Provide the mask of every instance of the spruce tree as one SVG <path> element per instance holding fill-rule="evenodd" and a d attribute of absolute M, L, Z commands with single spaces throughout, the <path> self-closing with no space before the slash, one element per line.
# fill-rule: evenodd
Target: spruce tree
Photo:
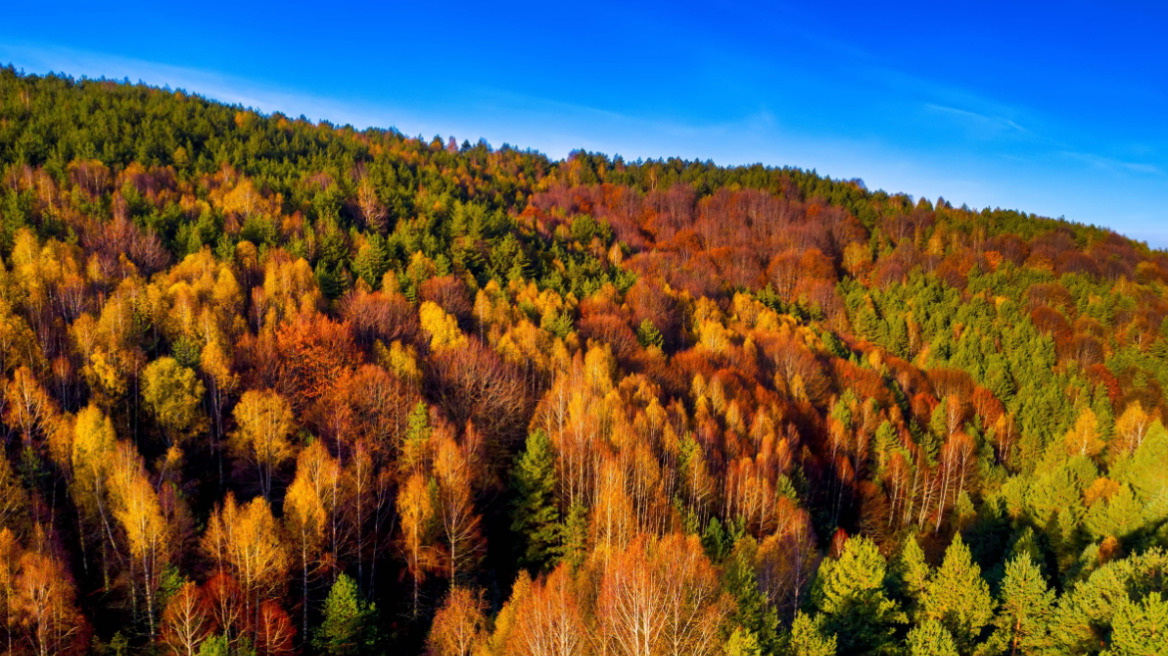
<path fill-rule="evenodd" d="M 926 620 L 910 631 L 907 637 L 908 656 L 959 656 L 952 634 L 939 622 L 935 620 Z"/>
<path fill-rule="evenodd" d="M 544 430 L 536 430 L 528 436 L 524 452 L 519 458 L 513 471 L 512 486 L 513 494 L 511 530 L 519 536 L 525 545 L 521 559 L 523 565 L 538 569 L 544 568 L 552 564 L 561 541 L 560 513 L 555 500 L 555 465 L 551 442 Z"/>
<path fill-rule="evenodd" d="M 968 548 L 958 533 L 947 550 L 942 564 L 929 583 L 921 604 L 921 617 L 941 622 L 952 635 L 955 643 L 962 654 L 970 653 L 977 642 L 982 630 L 993 617 L 993 601 L 988 586 L 981 577 L 979 566 L 973 562 Z"/>
<path fill-rule="evenodd" d="M 812 593 L 812 601 L 825 616 L 825 629 L 838 637 L 838 649 L 845 654 L 867 654 L 882 651 L 890 644 L 895 624 L 903 620 L 896 603 L 885 596 L 883 588 L 887 565 L 874 542 L 867 538 L 860 536 L 847 539 L 839 559 L 824 561 L 818 573 Z"/>
<path fill-rule="evenodd" d="M 376 608 L 362 599 L 355 582 L 345 574 L 341 574 L 334 583 L 326 599 L 321 623 L 314 635 L 312 643 L 317 653 L 329 656 L 362 656 L 373 653 L 376 645 Z"/>
<path fill-rule="evenodd" d="M 1048 625 L 1055 599 L 1054 593 L 1048 589 L 1039 567 L 1033 562 L 1029 553 L 1024 551 L 1007 563 L 1001 590 L 1001 606 L 995 621 L 999 638 L 1011 656 L 1031 653 L 1048 645 Z"/>

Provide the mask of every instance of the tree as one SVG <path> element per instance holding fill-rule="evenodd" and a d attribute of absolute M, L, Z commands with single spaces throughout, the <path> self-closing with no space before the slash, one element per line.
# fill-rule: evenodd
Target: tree
<path fill-rule="evenodd" d="M 415 473 L 406 480 L 397 497 L 397 507 L 401 525 L 401 546 L 407 561 L 407 567 L 413 581 L 413 605 L 415 618 L 418 614 L 420 586 L 435 562 L 433 544 L 437 527 L 435 522 L 437 487 L 432 480 L 428 480 L 421 474 Z"/>
<path fill-rule="evenodd" d="M 1113 621 L 1113 628 L 1110 652 L 1116 656 L 1149 656 L 1168 653 L 1168 607 L 1168 601 L 1158 592 L 1153 592 L 1140 601 L 1126 600 L 1120 604 L 1119 609 Z"/>
<path fill-rule="evenodd" d="M 821 616 L 814 619 L 802 612 L 796 614 L 792 625 L 787 648 L 787 653 L 791 656 L 835 656 L 836 652 L 837 640 L 836 636 L 824 633 L 824 618 Z"/>
<path fill-rule="evenodd" d="M 939 621 L 928 619 L 913 628 L 909 633 L 906 640 L 910 656 L 958 656 L 959 653 L 949 632 Z"/>
<path fill-rule="evenodd" d="M 293 448 L 289 438 L 293 430 L 294 420 L 291 405 L 279 394 L 271 390 L 247 390 L 233 412 L 238 427 L 231 435 L 230 447 L 237 457 L 254 465 L 259 475 L 260 488 L 265 499 L 270 499 L 273 471 L 293 456 Z"/>
<path fill-rule="evenodd" d="M 427 642 L 427 655 L 432 656 L 470 656 L 477 645 L 483 641 L 486 627 L 486 618 L 484 612 L 484 604 L 481 595 L 461 587 L 453 587 L 443 605 L 435 615 Z"/>
<path fill-rule="evenodd" d="M 317 559 L 325 536 L 326 510 L 310 471 L 314 451 L 323 449 L 318 440 L 300 453 L 295 477 L 287 489 L 283 507 L 285 524 L 299 552 L 301 569 L 302 631 L 307 636 L 310 605 L 309 596 L 310 562 L 315 570 Z"/>
<path fill-rule="evenodd" d="M 329 656 L 359 656 L 372 653 L 376 646 L 376 609 L 362 599 L 354 580 L 342 573 L 334 583 L 325 601 L 322 621 L 313 636 L 312 645 L 317 652 Z"/>
<path fill-rule="evenodd" d="M 437 488 L 438 511 L 445 539 L 446 552 L 445 556 L 451 587 L 456 585 L 459 574 L 476 565 L 485 549 L 481 532 L 479 515 L 475 513 L 471 485 L 472 472 L 464 448 L 449 434 L 441 432 L 435 441 L 434 472 Z"/>
<path fill-rule="evenodd" d="M 883 588 L 886 565 L 875 544 L 863 536 L 848 538 L 838 559 L 824 560 L 812 590 L 812 602 L 826 616 L 824 628 L 837 636 L 840 652 L 847 654 L 864 654 L 878 652 L 891 641 L 893 625 L 900 622 L 902 615 L 896 603 L 886 597 Z"/>
<path fill-rule="evenodd" d="M 173 357 L 162 357 L 148 365 L 143 373 L 142 392 L 143 401 L 156 420 L 168 445 L 180 445 L 189 436 L 198 430 L 204 422 L 201 410 L 205 389 L 193 370 L 182 366 Z"/>
<path fill-rule="evenodd" d="M 205 553 L 215 564 L 220 573 L 230 572 L 232 582 L 237 580 L 242 607 L 240 618 L 244 624 L 251 626 L 253 638 L 260 623 L 260 607 L 263 602 L 279 597 L 289 563 L 286 539 L 280 526 L 272 515 L 267 501 L 261 497 L 254 498 L 243 506 L 237 505 L 233 493 L 228 493 L 226 499 L 212 514 L 202 540 L 202 546 Z M 225 631 L 232 622 L 225 616 L 217 619 Z M 230 586 L 221 586 L 225 592 L 229 592 Z"/>
<path fill-rule="evenodd" d="M 1001 605 L 994 623 L 1008 647 L 1010 656 L 1033 653 L 1048 646 L 1048 626 L 1055 599 L 1054 593 L 1048 589 L 1039 567 L 1032 561 L 1029 553 L 1024 551 L 1007 563 L 1005 576 L 1001 588 Z"/>
<path fill-rule="evenodd" d="M 899 592 L 903 599 L 906 611 L 911 617 L 916 617 L 921 609 L 921 605 L 929 586 L 933 573 L 932 569 L 926 561 L 924 553 L 915 537 L 909 536 L 905 541 L 899 558 L 896 564 L 897 583 L 899 584 Z"/>
<path fill-rule="evenodd" d="M 961 653 L 970 653 L 979 641 L 982 630 L 993 618 L 994 604 L 988 586 L 980 576 L 980 567 L 972 561 L 969 550 L 958 533 L 948 548 L 941 566 L 928 584 L 921 604 L 922 618 L 939 621 L 952 636 L 953 641 Z"/>
<path fill-rule="evenodd" d="M 52 557 L 30 551 L 21 556 L 15 589 L 16 597 L 13 603 L 22 625 L 26 628 L 25 639 L 31 649 L 39 656 L 78 654 L 83 653 L 86 639 L 86 623 L 75 605 L 75 590 L 63 563 Z"/>
<path fill-rule="evenodd" d="M 516 462 L 511 479 L 513 498 L 511 509 L 511 530 L 525 542 L 521 562 L 530 567 L 541 569 L 553 563 L 561 542 L 561 532 L 560 515 L 556 499 L 555 457 L 550 440 L 542 429 L 538 429 L 529 434 L 524 452 Z"/>
<path fill-rule="evenodd" d="M 198 586 L 193 581 L 186 581 L 170 599 L 162 615 L 162 640 L 175 656 L 195 656 L 202 642 L 215 631 L 215 622 L 209 610 L 207 601 Z"/>
<path fill-rule="evenodd" d="M 141 578 L 141 590 L 146 603 L 146 617 L 151 637 L 155 629 L 155 599 L 162 580 L 162 574 L 169 559 L 168 548 L 170 526 L 163 514 L 156 491 L 146 475 L 142 461 L 135 448 L 128 443 L 123 442 L 118 445 L 112 465 L 109 489 L 114 515 L 121 527 L 135 565 L 130 567 L 132 573 L 135 569 Z"/>

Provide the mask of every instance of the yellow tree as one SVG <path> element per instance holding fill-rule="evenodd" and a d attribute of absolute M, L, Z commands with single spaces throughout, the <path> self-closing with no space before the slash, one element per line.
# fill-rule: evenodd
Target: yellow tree
<path fill-rule="evenodd" d="M 18 368 L 4 389 L 5 403 L 5 420 L 9 425 L 19 427 L 26 448 L 32 447 L 34 435 L 55 412 L 55 404 L 52 399 L 45 391 L 29 368 L 24 366 Z"/>
<path fill-rule="evenodd" d="M 259 477 L 261 491 L 265 499 L 270 499 L 271 484 L 274 470 L 292 457 L 294 448 L 289 440 L 294 424 L 293 410 L 287 400 L 273 390 L 248 390 L 243 395 L 233 414 L 238 428 L 231 435 L 229 446 L 234 455 L 256 467 Z"/>
<path fill-rule="evenodd" d="M 252 627 L 259 626 L 259 609 L 262 602 L 279 597 L 284 578 L 290 563 L 285 537 L 266 500 L 261 497 L 254 498 L 244 506 L 237 505 L 233 494 L 229 493 L 223 503 L 212 515 L 202 541 L 204 551 L 216 564 L 220 571 L 229 571 L 239 586 L 243 608 L 242 616 L 249 620 Z"/>
<path fill-rule="evenodd" d="M 110 496 L 114 515 L 122 529 L 130 552 L 131 573 L 136 569 L 141 581 L 141 589 L 146 606 L 146 617 L 151 636 L 155 629 L 155 600 L 168 559 L 167 547 L 169 526 L 162 512 L 157 493 L 147 477 L 141 458 L 132 444 L 124 442 L 118 445 L 113 459 L 110 480 Z"/>
<path fill-rule="evenodd" d="M 432 656 L 471 656 L 477 646 L 482 643 L 485 633 L 486 620 L 483 601 L 481 595 L 461 587 L 453 587 L 443 605 L 435 615 L 427 642 L 428 653 Z"/>
<path fill-rule="evenodd" d="M 417 615 L 419 603 L 419 587 L 434 563 L 433 542 L 436 527 L 434 522 L 437 491 L 433 482 L 420 473 L 413 473 L 406 481 L 399 492 L 397 499 L 397 506 L 401 527 L 401 546 L 407 561 L 407 566 L 413 581 L 413 613 Z"/>
<path fill-rule="evenodd" d="M 70 491 L 78 511 L 78 520 L 82 525 L 79 533 L 83 555 L 87 548 L 87 541 L 92 535 L 98 543 L 104 583 L 109 586 L 108 549 L 113 546 L 113 518 L 108 502 L 108 479 L 117 441 L 112 422 L 103 412 L 94 405 L 90 405 L 78 413 L 74 422 L 71 455 L 72 480 L 70 484 Z"/>
<path fill-rule="evenodd" d="M 324 538 L 326 511 L 311 470 L 320 456 L 314 452 L 323 448 L 319 440 L 302 451 L 298 459 L 296 476 L 288 488 L 284 503 L 284 522 L 300 556 L 302 580 L 302 635 L 308 634 L 310 562 L 315 567 Z"/>
<path fill-rule="evenodd" d="M 215 622 L 209 610 L 205 595 L 193 581 L 187 581 L 171 597 L 162 615 L 162 641 L 175 656 L 195 656 L 203 640 L 215 630 Z"/>
<path fill-rule="evenodd" d="M 479 516 L 475 513 L 471 488 L 472 472 L 463 448 L 447 431 L 437 431 L 435 435 L 435 454 L 433 468 L 438 488 L 438 509 L 446 544 L 446 561 L 451 587 L 455 586 L 458 574 L 477 563 L 483 551 L 483 545 Z"/>
<path fill-rule="evenodd" d="M 60 656 L 83 652 L 85 645 L 76 639 L 84 633 L 85 622 L 75 604 L 75 591 L 64 565 L 58 560 L 46 555 L 30 551 L 21 556 L 16 584 L 16 607 L 22 626 L 26 627 L 24 638 L 37 656 Z"/>
<path fill-rule="evenodd" d="M 146 406 L 154 416 L 162 432 L 168 446 L 181 445 L 187 437 L 198 431 L 205 422 L 200 408 L 205 390 L 203 384 L 191 369 L 182 366 L 172 357 L 163 357 L 149 364 L 144 371 L 142 383 L 142 396 Z"/>

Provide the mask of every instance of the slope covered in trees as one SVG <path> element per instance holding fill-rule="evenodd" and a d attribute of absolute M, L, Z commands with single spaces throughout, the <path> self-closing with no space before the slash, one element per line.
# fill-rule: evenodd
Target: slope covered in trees
<path fill-rule="evenodd" d="M 1168 433 L 1162 425 L 1168 381 L 1168 255 L 1104 230 L 1012 212 L 956 208 L 789 169 L 668 161 L 629 162 L 581 152 L 557 162 L 535 153 L 267 116 L 182 93 L 112 82 L 29 76 L 0 69 L 0 408 L 5 450 L 0 462 L 0 650 L 14 654 L 357 654 L 512 655 L 1151 654 L 1168 652 Z"/>

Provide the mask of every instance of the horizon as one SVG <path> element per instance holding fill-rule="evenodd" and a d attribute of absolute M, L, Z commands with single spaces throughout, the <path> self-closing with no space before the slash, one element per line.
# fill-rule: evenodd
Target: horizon
<path fill-rule="evenodd" d="M 578 149 L 633 161 L 676 157 L 728 166 L 797 167 L 837 179 L 862 179 L 868 188 L 976 208 L 1003 208 L 1110 229 L 1155 248 L 1168 248 L 1168 225 L 1156 201 L 1168 186 L 1167 133 L 1157 119 L 1168 106 L 1164 92 L 1141 82 L 1168 68 L 1168 57 L 1140 36 L 1163 10 L 1147 9 L 1123 16 L 1096 12 L 1094 26 L 1085 21 L 1092 3 L 1078 3 L 1039 24 L 1018 9 L 1015 22 L 980 38 L 1011 44 L 1028 65 L 1016 65 L 1014 56 L 984 52 L 972 57 L 935 49 L 943 35 L 917 31 L 896 44 L 869 36 L 887 22 L 901 30 L 915 22 L 951 26 L 950 40 L 982 31 L 984 19 L 937 11 L 855 16 L 787 6 L 757 10 L 736 8 L 703 21 L 683 11 L 670 15 L 604 5 L 576 19 L 581 30 L 622 43 L 631 52 L 599 53 L 595 63 L 547 48 L 528 51 L 501 36 L 501 17 L 481 8 L 463 7 L 460 14 L 482 29 L 433 39 L 421 30 L 397 29 L 387 50 L 327 35 L 346 17 L 320 17 L 319 42 L 305 39 L 302 52 L 268 51 L 287 35 L 274 28 L 304 29 L 295 17 L 272 17 L 272 35 L 259 30 L 246 53 L 233 49 L 234 33 L 264 24 L 257 20 L 222 27 L 193 16 L 186 39 L 162 43 L 149 26 L 175 16 L 135 14 L 132 19 L 79 9 L 50 35 L 37 7 L 20 7 L 0 33 L 0 60 L 26 73 L 139 82 L 256 110 L 362 128 L 394 129 L 409 137 L 434 135 L 540 152 L 555 161 Z M 416 8 L 382 9 L 355 6 L 371 15 L 363 24 L 424 25 L 431 16 Z M 540 34 L 565 16 L 516 17 L 516 33 Z M 1067 36 L 1091 32 L 1098 47 L 1077 49 Z M 672 68 L 650 57 L 673 48 Z M 401 60 L 410 47 L 426 48 L 424 57 Z M 1034 38 L 1020 45 L 1010 27 Z M 638 74 L 646 59 L 660 70 Z M 840 32 L 865 27 L 844 40 Z M 347 57 L 332 51 L 347 46 Z"/>

